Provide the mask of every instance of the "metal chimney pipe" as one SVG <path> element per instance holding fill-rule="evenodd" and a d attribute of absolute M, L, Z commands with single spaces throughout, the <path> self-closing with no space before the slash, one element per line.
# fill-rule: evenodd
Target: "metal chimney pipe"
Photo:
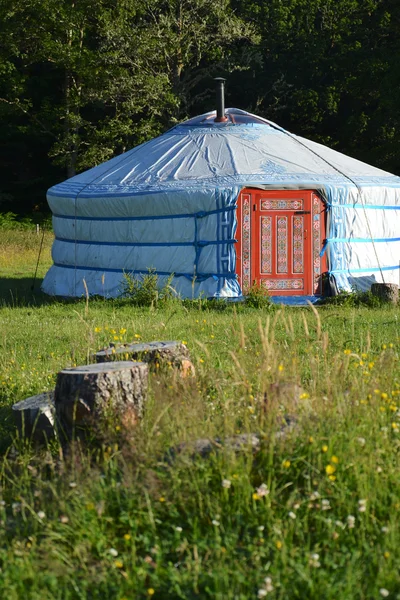
<path fill-rule="evenodd" d="M 216 83 L 216 94 L 217 114 L 214 120 L 216 122 L 225 122 L 229 119 L 225 115 L 225 96 L 224 92 L 225 80 L 224 78 L 219 77 L 214 79 Z"/>

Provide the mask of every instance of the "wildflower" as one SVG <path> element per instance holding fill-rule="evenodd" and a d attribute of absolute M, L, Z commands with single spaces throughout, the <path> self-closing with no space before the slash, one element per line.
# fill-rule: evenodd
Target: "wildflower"
<path fill-rule="evenodd" d="M 355 517 L 352 515 L 348 515 L 347 518 L 347 525 L 349 529 L 351 529 L 355 527 Z"/>
<path fill-rule="evenodd" d="M 147 592 L 149 596 L 151 596 L 155 594 L 155 590 L 152 588 L 148 588 Z"/>
<path fill-rule="evenodd" d="M 121 328 L 119 332 L 122 336 L 123 335 L 125 334 L 127 330 L 125 328 Z"/>
<path fill-rule="evenodd" d="M 178 526 L 174 529 L 179 533 L 181 533 L 183 531 L 182 527 Z"/>
<path fill-rule="evenodd" d="M 254 492 L 252 495 L 253 500 L 259 500 L 260 498 L 261 497 L 257 494 L 259 493 Z"/>
<path fill-rule="evenodd" d="M 339 460 L 337 456 L 333 455 L 331 458 L 331 463 L 338 464 L 339 462 Z"/>
<path fill-rule="evenodd" d="M 314 442 L 314 439 L 311 435 L 308 440 L 310 444 Z"/>
<path fill-rule="evenodd" d="M 258 590 L 258 595 L 257 593 L 258 598 L 261 598 L 266 597 L 268 592 L 267 593 L 266 589 L 262 588 Z"/>
<path fill-rule="evenodd" d="M 266 577 L 264 581 L 264 586 L 267 592 L 272 592 L 274 588 L 272 584 L 272 580 L 270 577 Z"/>
<path fill-rule="evenodd" d="M 265 528 L 264 525 L 262 525 L 258 527 L 258 531 L 260 531 L 260 532 L 264 531 Z"/>
<path fill-rule="evenodd" d="M 383 400 L 387 400 L 388 398 L 388 394 L 384 392 L 382 392 L 381 395 L 381 399 Z"/>
<path fill-rule="evenodd" d="M 296 514 L 294 512 L 290 511 L 288 514 L 289 517 L 294 520 L 296 519 Z"/>
<path fill-rule="evenodd" d="M 228 479 L 223 479 L 221 484 L 223 488 L 228 489 L 231 487 L 231 481 Z"/>
<path fill-rule="evenodd" d="M 386 589 L 384 588 L 380 588 L 379 592 L 382 597 L 388 597 L 390 592 Z"/>
<path fill-rule="evenodd" d="M 111 556 L 116 557 L 118 556 L 118 551 L 114 548 L 110 548 L 108 551 Z"/>
<path fill-rule="evenodd" d="M 328 451 L 328 447 L 326 444 L 322 446 L 322 450 L 323 452 L 327 452 Z"/>
<path fill-rule="evenodd" d="M 291 464 L 292 463 L 288 460 L 285 460 L 283 463 L 283 467 L 285 468 L 289 468 Z"/>
<path fill-rule="evenodd" d="M 217 527 L 221 524 L 220 523 L 217 519 L 213 519 L 212 522 L 213 525 Z"/>
<path fill-rule="evenodd" d="M 330 510 L 331 508 L 329 500 L 325 499 L 324 498 L 321 502 L 322 510 L 327 511 L 325 510 Z"/>
<path fill-rule="evenodd" d="M 264 497 L 268 495 L 269 494 L 269 490 L 266 484 L 264 483 L 257 488 L 257 495 L 260 497 Z"/>
<path fill-rule="evenodd" d="M 330 475 L 329 474 L 328 479 L 333 482 L 336 481 L 336 476 L 334 475 Z"/>
<path fill-rule="evenodd" d="M 384 526 L 381 528 L 381 532 L 384 533 L 388 533 L 389 529 L 388 527 Z"/>
<path fill-rule="evenodd" d="M 382 467 L 378 466 L 376 470 L 377 473 L 382 473 L 383 470 Z"/>
<path fill-rule="evenodd" d="M 275 543 L 276 548 L 279 550 L 282 548 L 283 544 L 280 540 L 277 540 Z"/>
<path fill-rule="evenodd" d="M 187 341 L 183 340 L 182 339 L 182 344 L 187 345 Z"/>
<path fill-rule="evenodd" d="M 310 498 L 311 501 L 313 501 L 319 498 L 320 496 L 319 492 L 315 490 L 315 491 L 311 493 Z"/>
<path fill-rule="evenodd" d="M 365 512 L 366 510 L 366 506 L 367 500 L 363 499 L 362 499 L 358 501 L 358 508 L 359 512 Z"/>
<path fill-rule="evenodd" d="M 336 467 L 330 464 L 328 464 L 325 468 L 325 470 L 327 475 L 331 475 L 336 472 Z"/>
<path fill-rule="evenodd" d="M 77 484 L 74 482 L 70 482 L 69 485 L 69 487 L 73 488 L 77 487 Z"/>
<path fill-rule="evenodd" d="M 160 497 L 159 498 L 159 502 L 161 503 L 165 502 L 165 498 L 162 496 Z"/>
<path fill-rule="evenodd" d="M 319 559 L 320 558 L 318 553 L 313 553 L 310 557 L 309 561 L 309 565 L 315 568 L 317 568 L 321 566 Z"/>
<path fill-rule="evenodd" d="M 123 536 L 125 541 L 129 541 L 131 539 L 131 535 L 129 534 L 124 534 L 124 536 Z"/>
<path fill-rule="evenodd" d="M 281 363 L 278 367 L 278 371 L 281 372 L 283 372 L 284 368 L 284 367 Z"/>
<path fill-rule="evenodd" d="M 310 396 L 307 392 L 303 392 L 299 397 L 300 400 L 302 400 L 310 398 Z"/>
<path fill-rule="evenodd" d="M 99 327 L 95 327 L 95 333 L 99 333 L 101 330 L 101 328 Z"/>
<path fill-rule="evenodd" d="M 38 511 L 37 515 L 40 520 L 41 520 L 45 519 L 46 515 L 44 511 Z"/>
<path fill-rule="evenodd" d="M 123 567 L 123 562 L 120 560 L 118 560 L 114 562 L 114 566 L 119 569 L 122 569 Z"/>
<path fill-rule="evenodd" d="M 387 559 L 390 557 L 390 552 L 386 551 L 384 553 L 384 558 Z"/>
<path fill-rule="evenodd" d="M 67 524 L 69 522 L 69 518 L 65 515 L 61 515 L 59 521 L 63 524 Z"/>
<path fill-rule="evenodd" d="M 336 520 L 335 523 L 335 525 L 343 529 L 344 527 L 344 525 L 342 521 L 338 520 Z"/>
<path fill-rule="evenodd" d="M 349 349 L 345 349 L 344 352 L 345 355 L 349 355 L 351 354 L 351 350 Z"/>
<path fill-rule="evenodd" d="M 361 437 L 359 437 L 358 436 L 357 441 L 361 446 L 364 446 L 366 442 L 365 438 Z"/>

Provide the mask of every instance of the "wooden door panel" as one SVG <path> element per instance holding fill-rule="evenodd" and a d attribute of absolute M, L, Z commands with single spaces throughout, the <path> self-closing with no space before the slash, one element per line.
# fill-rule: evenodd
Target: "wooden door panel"
<path fill-rule="evenodd" d="M 246 189 L 241 192 L 238 203 L 237 252 L 237 271 L 242 289 L 244 294 L 255 281 L 266 287 L 271 295 L 309 295 L 322 293 L 321 278 L 322 268 L 325 264 L 325 259 L 320 257 L 320 253 L 324 236 L 324 206 L 319 197 L 312 190 L 281 190 L 267 191 Z"/>

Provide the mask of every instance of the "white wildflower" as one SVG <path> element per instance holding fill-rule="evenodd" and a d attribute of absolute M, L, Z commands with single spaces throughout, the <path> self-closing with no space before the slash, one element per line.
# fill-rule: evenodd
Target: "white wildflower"
<path fill-rule="evenodd" d="M 217 527 L 221 524 L 220 523 L 217 519 L 213 519 L 212 522 L 213 525 Z"/>
<path fill-rule="evenodd" d="M 288 514 L 289 517 L 294 520 L 295 518 L 296 520 L 296 514 L 294 512 L 290 511 Z"/>
<path fill-rule="evenodd" d="M 118 556 L 118 551 L 114 548 L 110 548 L 108 551 L 111 556 L 116 557 Z"/>
<path fill-rule="evenodd" d="M 382 473 L 383 470 L 382 467 L 378 466 L 376 470 L 377 473 Z"/>
<path fill-rule="evenodd" d="M 263 497 L 267 496 L 269 494 L 269 490 L 266 484 L 264 483 L 258 487 L 256 491 L 258 495 L 258 496 Z"/>
<path fill-rule="evenodd" d="M 365 446 L 366 441 L 365 438 L 361 437 L 359 437 L 358 436 L 357 441 L 361 446 Z"/>
<path fill-rule="evenodd" d="M 387 532 L 388 534 L 389 528 L 385 526 L 384 526 L 381 528 L 381 532 L 386 534 Z"/>
<path fill-rule="evenodd" d="M 274 589 L 273 584 L 272 586 L 272 581 L 271 577 L 266 577 L 264 581 L 264 586 L 266 591 L 268 592 L 272 592 Z"/>
<path fill-rule="evenodd" d="M 77 484 L 74 482 L 70 482 L 69 485 L 69 487 L 73 488 L 77 487 Z"/>
<path fill-rule="evenodd" d="M 352 515 L 348 515 L 347 518 L 347 525 L 349 529 L 351 529 L 355 527 L 355 517 Z"/>
<path fill-rule="evenodd" d="M 258 598 L 262 598 L 266 597 L 268 592 L 267 591 L 266 589 L 262 588 L 258 590 L 258 595 L 257 593 Z"/>
<path fill-rule="evenodd" d="M 386 589 L 384 588 L 380 588 L 379 592 L 382 597 L 388 597 L 390 592 Z"/>
<path fill-rule="evenodd" d="M 314 491 L 310 496 L 310 500 L 313 501 L 319 498 L 320 496 L 319 492 L 318 491 Z"/>
<path fill-rule="evenodd" d="M 339 527 L 343 529 L 345 526 L 343 522 L 339 520 L 336 520 L 335 523 L 336 526 Z"/>
<path fill-rule="evenodd" d="M 366 510 L 366 506 L 367 500 L 363 499 L 362 499 L 358 501 L 358 508 L 359 512 L 365 512 Z"/>
<path fill-rule="evenodd" d="M 182 527 L 178 526 L 174 529 L 179 533 L 183 531 Z"/>
<path fill-rule="evenodd" d="M 229 489 L 231 486 L 231 481 L 228 479 L 223 479 L 222 482 L 222 487 L 226 489 Z"/>
<path fill-rule="evenodd" d="M 330 510 L 331 508 L 329 500 L 325 499 L 321 500 L 322 510 L 327 511 L 325 510 Z"/>
<path fill-rule="evenodd" d="M 318 553 L 313 553 L 310 557 L 309 561 L 309 565 L 315 568 L 317 568 L 321 566 L 319 559 L 320 558 Z"/>
<path fill-rule="evenodd" d="M 45 519 L 46 515 L 44 511 L 38 511 L 37 514 L 38 518 L 41 520 Z"/>
<path fill-rule="evenodd" d="M 262 525 L 258 527 L 258 531 L 263 532 L 265 528 L 265 527 L 266 526 Z"/>

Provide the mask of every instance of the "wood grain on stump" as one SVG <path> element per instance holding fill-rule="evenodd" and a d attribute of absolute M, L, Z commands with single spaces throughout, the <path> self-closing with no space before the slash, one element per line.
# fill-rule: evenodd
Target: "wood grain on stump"
<path fill-rule="evenodd" d="M 96 353 L 95 358 L 97 363 L 107 362 L 121 359 L 121 358 L 141 361 L 149 364 L 150 368 L 156 369 L 162 366 L 172 366 L 184 369 L 185 373 L 188 371 L 188 362 L 190 362 L 190 354 L 185 344 L 177 341 L 157 341 L 148 343 L 131 343 L 118 346 L 112 346 Z M 190 363 L 192 369 L 194 370 L 192 363 Z"/>
<path fill-rule="evenodd" d="M 52 439 L 55 435 L 55 419 L 54 396 L 54 392 L 50 391 L 28 398 L 17 403 L 12 406 L 14 417 L 19 431 L 23 437 L 28 437 L 35 441 L 41 442 Z"/>
<path fill-rule="evenodd" d="M 397 304 L 399 299 L 399 289 L 396 284 L 382 283 L 375 283 L 371 285 L 371 293 L 381 299 L 385 302 L 393 304 Z"/>
<path fill-rule="evenodd" d="M 148 366 L 142 362 L 122 361 L 117 362 L 94 364 L 61 370 L 58 374 L 55 392 L 55 405 L 57 417 L 67 426 L 82 425 L 89 424 L 92 418 L 101 415 L 106 417 L 117 412 L 120 417 L 126 411 L 135 413 L 138 418 L 142 416 L 147 393 L 148 373 Z"/>

